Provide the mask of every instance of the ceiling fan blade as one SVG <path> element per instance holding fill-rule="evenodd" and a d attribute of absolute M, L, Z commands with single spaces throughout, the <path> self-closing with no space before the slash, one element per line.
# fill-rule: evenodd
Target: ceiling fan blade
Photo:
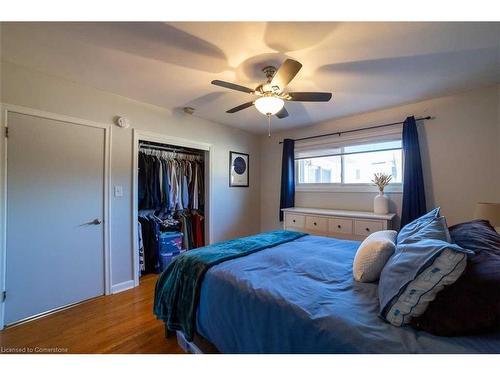
<path fill-rule="evenodd" d="M 211 83 L 218 86 L 234 90 L 240 91 L 251 94 L 255 91 L 251 89 L 243 86 L 228 82 L 219 80 L 213 80 Z"/>
<path fill-rule="evenodd" d="M 254 104 L 253 100 L 252 102 L 248 102 L 240 105 L 231 109 L 227 110 L 226 113 L 234 113 L 252 106 L 254 105 Z"/>
<path fill-rule="evenodd" d="M 332 97 L 332 93 L 320 92 L 292 92 L 287 94 L 290 96 L 291 101 L 314 102 L 328 102 Z"/>
<path fill-rule="evenodd" d="M 285 118 L 289 116 L 289 114 L 285 107 L 283 107 L 277 114 L 276 112 L 276 117 L 278 117 L 280 119 Z"/>
<path fill-rule="evenodd" d="M 281 92 L 283 91 L 290 81 L 294 78 L 301 68 L 302 64 L 297 61 L 290 59 L 286 59 L 277 71 L 273 77 L 271 83 L 272 86 L 278 86 Z"/>

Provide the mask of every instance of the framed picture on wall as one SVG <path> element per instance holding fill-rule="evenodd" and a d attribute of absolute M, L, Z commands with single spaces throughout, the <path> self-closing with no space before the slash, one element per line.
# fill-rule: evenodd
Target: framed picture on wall
<path fill-rule="evenodd" d="M 249 156 L 248 154 L 230 151 L 229 164 L 229 187 L 249 187 Z"/>

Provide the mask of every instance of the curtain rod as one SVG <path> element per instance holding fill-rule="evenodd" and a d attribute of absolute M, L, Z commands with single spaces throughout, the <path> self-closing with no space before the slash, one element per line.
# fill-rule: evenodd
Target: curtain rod
<path fill-rule="evenodd" d="M 343 134 L 360 131 L 374 129 L 379 128 L 396 125 L 403 124 L 404 122 L 405 121 L 400 121 L 398 122 L 390 123 L 372 126 L 371 127 L 361 128 L 343 131 L 341 131 L 330 133 L 319 135 L 305 137 L 294 139 L 294 141 L 299 141 L 324 137 L 336 135 L 340 136 Z M 433 118 L 430 116 L 426 116 L 426 117 L 416 118 L 415 121 L 428 120 Z M 283 144 L 283 141 L 280 141 L 279 144 Z"/>

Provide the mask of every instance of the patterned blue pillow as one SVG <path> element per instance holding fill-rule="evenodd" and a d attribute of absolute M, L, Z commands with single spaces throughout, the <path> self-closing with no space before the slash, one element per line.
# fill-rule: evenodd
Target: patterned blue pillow
<path fill-rule="evenodd" d="M 397 237 L 397 243 L 400 243 L 410 236 L 416 234 L 420 229 L 424 227 L 430 223 L 436 218 L 440 216 L 440 206 L 432 210 L 426 214 L 420 217 L 409 223 L 402 228 L 400 230 Z"/>
<path fill-rule="evenodd" d="M 387 262 L 381 274 L 379 284 L 380 316 L 393 325 L 399 326 L 409 323 L 412 317 L 419 316 L 424 313 L 428 305 L 444 287 L 453 283 L 459 278 L 465 269 L 468 254 L 474 253 L 455 244 L 451 244 L 445 217 L 438 217 L 429 222 L 418 231 L 397 244 L 395 253 Z"/>

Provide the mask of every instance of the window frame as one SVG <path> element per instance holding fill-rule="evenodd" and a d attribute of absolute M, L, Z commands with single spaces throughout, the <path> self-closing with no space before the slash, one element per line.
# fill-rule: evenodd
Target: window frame
<path fill-rule="evenodd" d="M 295 184 L 295 190 L 298 192 L 337 192 L 341 193 L 345 192 L 354 193 L 375 193 L 379 192 L 378 187 L 371 183 L 346 183 L 342 182 L 338 183 L 299 183 L 298 180 L 298 165 L 297 161 L 303 159 L 308 159 L 305 157 L 294 158 Z M 340 147 L 342 152 L 339 156 L 341 157 L 341 181 L 344 181 L 345 166 L 345 162 L 343 150 L 346 147 L 353 145 L 375 143 L 381 143 L 385 141 L 401 140 L 400 136 L 395 138 L 392 134 L 388 134 L 386 139 L 384 136 L 370 137 L 359 139 L 346 140 L 344 144 Z M 403 187 L 403 180 L 402 182 L 390 183 L 383 191 L 387 193 L 394 193 L 398 194 L 402 193 Z M 403 151 L 401 156 L 402 168 L 402 181 L 404 177 L 404 155 Z M 331 147 L 334 148 L 339 148 L 338 144 L 332 142 Z M 378 152 L 376 151 L 367 151 L 370 152 Z M 330 155 L 324 154 L 325 157 Z M 346 153 L 345 155 L 351 154 L 350 153 Z"/>

